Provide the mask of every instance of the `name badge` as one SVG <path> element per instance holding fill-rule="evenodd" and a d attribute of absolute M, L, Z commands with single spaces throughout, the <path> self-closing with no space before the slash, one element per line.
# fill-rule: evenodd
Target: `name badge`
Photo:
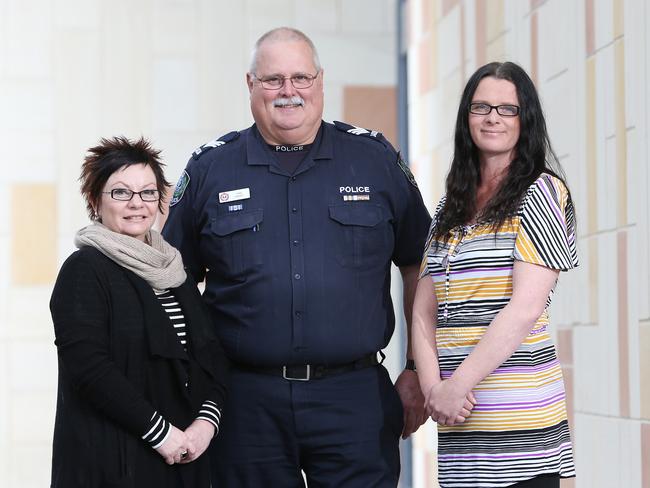
<path fill-rule="evenodd" d="M 230 191 L 224 192 L 220 192 L 218 195 L 219 203 L 231 202 L 236 201 L 242 200 L 250 198 L 250 188 L 241 188 L 243 189 L 238 189 Z"/>

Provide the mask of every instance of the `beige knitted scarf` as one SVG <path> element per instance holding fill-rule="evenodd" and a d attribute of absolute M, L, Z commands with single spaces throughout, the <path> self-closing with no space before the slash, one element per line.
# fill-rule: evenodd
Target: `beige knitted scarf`
<path fill-rule="evenodd" d="M 158 232 L 151 230 L 146 234 L 145 243 L 133 237 L 111 231 L 98 221 L 90 225 L 85 227 L 78 231 L 74 240 L 75 245 L 79 248 L 86 246 L 94 247 L 119 265 L 130 270 L 143 279 L 155 290 L 163 290 L 180 286 L 187 278 L 179 251 L 166 242 Z"/>

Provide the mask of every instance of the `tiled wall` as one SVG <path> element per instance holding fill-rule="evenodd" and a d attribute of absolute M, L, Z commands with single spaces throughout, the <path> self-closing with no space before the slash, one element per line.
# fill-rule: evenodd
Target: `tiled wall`
<path fill-rule="evenodd" d="M 117 0 L 0 0 L 0 221 L 0 487 L 40 488 L 49 484 L 52 427 L 54 420 L 56 380 L 56 354 L 48 305 L 54 278 L 62 261 L 72 250 L 73 233 L 88 222 L 77 179 L 84 151 L 101 137 L 124 134 L 130 137 L 147 136 L 161 149 L 168 166 L 167 177 L 174 182 L 195 147 L 231 130 L 248 126 L 251 122 L 244 76 L 254 40 L 270 28 L 288 24 L 304 30 L 317 44 L 325 70 L 326 120 L 350 117 L 350 121 L 394 133 L 394 88 L 396 77 L 395 0 L 167 0 L 145 1 Z M 379 97 L 387 99 L 388 111 L 367 116 Z"/>
<path fill-rule="evenodd" d="M 485 62 L 511 60 L 521 64 L 532 75 L 541 95 L 552 142 L 567 174 L 577 207 L 581 268 L 561 276 L 551 315 L 566 380 L 578 476 L 562 485 L 589 488 L 650 487 L 650 302 L 649 273 L 650 183 L 648 139 L 650 46 L 650 5 L 641 0 L 406 0 L 409 64 L 410 158 L 430 209 L 440 197 L 452 152 L 453 125 L 461 90 L 470 74 Z M 414 458 L 416 487 L 435 487 L 435 430 L 430 425 L 416 437 Z"/>

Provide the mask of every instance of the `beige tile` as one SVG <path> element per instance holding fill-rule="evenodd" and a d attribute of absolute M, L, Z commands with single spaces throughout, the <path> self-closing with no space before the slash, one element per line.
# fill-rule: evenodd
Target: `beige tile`
<path fill-rule="evenodd" d="M 437 456 L 429 454 L 426 459 L 426 473 L 427 481 L 426 488 L 437 488 L 438 486 L 437 479 L 438 481 L 438 473 Z"/>
<path fill-rule="evenodd" d="M 445 16 L 454 8 L 460 3 L 463 4 L 458 0 L 442 0 L 442 16 Z"/>
<path fill-rule="evenodd" d="M 428 33 L 420 40 L 417 51 L 419 64 L 418 68 L 420 73 L 419 94 L 421 95 L 436 87 L 437 83 L 437 70 L 436 37 L 433 33 Z"/>
<path fill-rule="evenodd" d="M 559 359 L 563 366 L 571 366 L 573 363 L 573 330 L 569 328 L 564 329 L 557 330 L 557 347 Z"/>
<path fill-rule="evenodd" d="M 595 50 L 595 31 L 594 4 L 595 0 L 585 0 L 585 22 L 586 44 L 586 54 L 589 55 L 593 54 Z"/>
<path fill-rule="evenodd" d="M 419 0 L 421 8 L 421 16 L 419 19 L 420 27 L 422 34 L 424 34 L 432 32 L 435 26 L 437 19 L 437 14 L 439 6 L 439 0 Z M 411 0 L 411 3 L 415 3 L 414 0 Z"/>
<path fill-rule="evenodd" d="M 53 281 L 56 273 L 57 266 L 56 231 L 57 220 L 55 186 L 51 184 L 14 184 L 11 188 L 11 216 L 12 222 L 11 269 L 12 283 L 16 285 L 32 285 L 47 284 Z"/>
<path fill-rule="evenodd" d="M 480 0 L 475 0 L 475 40 L 476 62 L 476 67 L 479 67 L 488 62 L 486 45 L 487 45 L 488 36 L 487 31 L 487 2 Z"/>
<path fill-rule="evenodd" d="M 574 488 L 576 485 L 576 478 L 565 478 L 560 480 L 560 488 Z"/>
<path fill-rule="evenodd" d="M 630 395 L 629 372 L 629 331 L 628 308 L 628 236 L 626 231 L 620 231 L 617 236 L 617 247 L 616 251 L 617 257 L 617 298 L 618 304 L 617 308 L 618 314 L 617 320 L 618 336 L 618 357 L 620 416 L 625 417 L 630 417 Z"/>
<path fill-rule="evenodd" d="M 403 31 L 403 38 L 407 48 L 410 49 L 415 44 L 417 19 L 419 19 L 416 15 L 416 6 L 414 0 L 406 0 L 403 4 L 402 13 L 403 19 L 403 23 L 402 27 Z"/>
<path fill-rule="evenodd" d="M 643 423 L 640 425 L 641 433 L 641 443 L 642 471 L 641 476 L 642 488 L 650 488 L 650 423 Z"/>
<path fill-rule="evenodd" d="M 616 146 L 616 160 L 617 196 L 617 225 L 622 226 L 628 224 L 627 207 L 627 196 L 628 190 L 627 179 L 628 175 L 627 142 L 625 104 L 625 47 L 624 40 L 620 39 L 615 42 L 614 49 L 614 58 L 615 122 Z M 615 11 L 620 10 L 615 7 Z"/>
<path fill-rule="evenodd" d="M 486 13 L 486 40 L 489 44 L 496 39 L 503 36 L 504 30 L 504 0 L 493 0 L 488 3 Z"/>
<path fill-rule="evenodd" d="M 612 6 L 613 14 L 612 18 L 613 28 L 613 37 L 616 38 L 624 35 L 624 0 L 612 0 Z"/>
<path fill-rule="evenodd" d="M 650 421 L 650 333 L 650 321 L 645 320 L 639 324 L 639 342 L 638 346 L 639 350 L 640 388 L 640 414 L 642 419 Z"/>
<path fill-rule="evenodd" d="M 398 147 L 396 90 L 395 86 L 376 86 L 348 85 L 344 88 L 343 98 L 344 110 L 344 121 L 357 126 L 379 131 L 396 147 Z"/>

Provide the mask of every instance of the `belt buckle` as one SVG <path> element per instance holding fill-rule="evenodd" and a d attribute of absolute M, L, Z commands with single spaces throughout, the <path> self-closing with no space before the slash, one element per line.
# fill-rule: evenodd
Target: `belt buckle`
<path fill-rule="evenodd" d="M 305 371 L 305 375 L 304 377 L 300 377 L 288 376 L 287 373 L 287 367 L 286 365 L 282 367 L 282 375 L 284 379 L 292 381 L 309 381 L 311 378 L 311 368 L 309 364 L 305 365 L 304 364 Z M 290 367 L 293 368 L 295 367 Z"/>

